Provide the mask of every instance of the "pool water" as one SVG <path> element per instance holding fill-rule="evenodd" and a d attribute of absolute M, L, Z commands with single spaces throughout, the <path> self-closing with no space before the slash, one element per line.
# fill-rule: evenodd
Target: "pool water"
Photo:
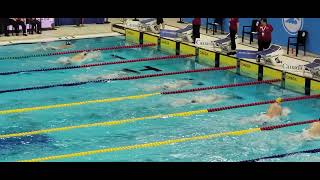
<path fill-rule="evenodd" d="M 183 117 L 151 119 L 111 126 L 84 128 L 20 137 L 0 139 L 0 161 L 14 161 L 107 148 L 125 146 L 229 131 L 233 131 L 263 126 L 261 122 L 252 121 L 259 115 L 267 110 L 268 105 L 262 105 Z M 303 95 L 269 84 L 229 88 L 180 94 L 151 96 L 146 98 L 68 107 L 0 115 L 0 134 L 6 134 L 92 123 L 118 120 L 131 118 L 196 110 L 274 99 L 278 97 L 293 97 Z M 78 157 L 59 159 L 51 161 L 94 161 L 121 162 L 128 161 L 143 162 L 147 161 L 186 162 L 202 161 L 207 162 L 229 162 L 245 160 L 289 152 L 311 149 L 320 147 L 320 141 L 307 141 L 296 138 L 308 124 L 269 131 L 258 132 L 240 136 L 229 136 L 197 141 L 191 141 L 156 147 L 104 153 Z M 183 89 L 246 82 L 255 80 L 227 71 L 214 71 L 157 77 L 134 80 L 84 84 L 80 86 L 58 87 L 47 89 L 6 93 L 0 94 L 0 110 L 49 105 L 150 93 L 164 91 L 157 87 L 172 82 L 191 79 L 192 84 L 179 89 Z M 25 73 L 1 76 L 0 90 L 82 81 L 101 75 L 116 75 L 120 73 L 129 76 L 205 68 L 190 58 L 122 64 L 67 70 Z M 263 125 L 272 125 L 314 119 L 319 118 L 320 99 L 311 99 L 284 103 L 283 107 L 290 109 L 291 113 L 287 116 Z M 56 67 L 64 66 L 55 62 L 60 58 L 73 56 L 74 54 L 7 60 L 0 60 L 0 72 Z M 101 57 L 95 60 L 83 64 L 123 60 L 112 56 L 114 54 L 129 59 L 164 56 L 169 54 L 149 47 L 143 48 L 124 49 L 108 51 L 101 51 Z M 72 40 L 73 47 L 67 50 L 86 49 L 127 45 L 133 43 L 127 42 L 123 36 Z M 39 53 L 40 43 L 5 46 L 0 47 L 0 57 L 27 55 Z M 215 94 L 234 97 L 217 102 L 200 104 L 194 103 L 176 104 L 198 97 L 206 97 Z M 299 154 L 283 158 L 267 160 L 269 161 L 320 161 L 320 154 Z M 161 70 L 160 72 L 151 70 L 142 71 L 147 65 Z M 140 73 L 122 72 L 124 68 L 137 71 Z M 62 41 L 48 43 L 54 46 L 65 43 Z"/>

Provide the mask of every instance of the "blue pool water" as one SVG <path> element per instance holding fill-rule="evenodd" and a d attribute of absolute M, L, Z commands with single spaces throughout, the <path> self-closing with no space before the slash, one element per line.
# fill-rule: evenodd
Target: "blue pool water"
<path fill-rule="evenodd" d="M 266 111 L 268 105 L 256 106 L 184 117 L 164 118 L 152 119 L 112 126 L 83 128 L 23 137 L 0 139 L 0 161 L 14 161 L 114 147 L 125 146 L 172 139 L 259 127 L 262 123 L 253 121 L 261 113 Z M 278 97 L 293 97 L 303 95 L 283 89 L 273 85 L 261 85 L 211 90 L 191 93 L 168 95 L 159 95 L 141 99 L 120 101 L 108 103 L 98 103 L 85 105 L 0 115 L 0 134 L 5 134 L 92 123 L 155 115 L 204 109 L 274 99 Z M 53 160 L 54 161 L 106 161 L 110 162 L 121 161 L 205 161 L 239 161 L 277 154 L 310 149 L 320 147 L 319 141 L 307 141 L 296 138 L 308 125 L 302 125 L 270 131 L 258 132 L 246 135 L 215 138 L 207 140 L 192 141 L 157 147 L 97 154 L 86 156 Z M 170 82 L 192 79 L 192 84 L 181 88 L 182 89 L 245 82 L 254 80 L 226 71 L 217 71 L 157 77 L 127 81 L 117 81 L 87 84 L 79 86 L 59 87 L 47 89 L 6 93 L 0 94 L 0 110 L 58 104 L 115 97 L 144 94 L 163 91 L 155 87 Z M 191 59 L 172 59 L 170 60 L 133 63 L 68 70 L 26 73 L 5 76 L 1 76 L 0 90 L 82 81 L 101 75 L 122 75 L 129 76 L 204 68 L 207 67 L 196 63 Z M 314 99 L 284 103 L 283 106 L 290 109 L 291 113 L 286 117 L 266 123 L 266 125 L 294 122 L 319 118 L 319 110 L 320 100 Z M 0 60 L 0 72 L 53 67 L 60 67 L 64 65 L 54 63 L 60 58 L 72 56 L 75 54 L 40 57 L 10 60 Z M 99 59 L 83 64 L 101 62 L 122 60 L 110 55 L 114 54 L 129 59 L 148 57 L 163 56 L 169 54 L 150 48 L 138 48 L 107 51 L 102 51 Z M 114 37 L 73 40 L 74 47 L 69 49 L 88 49 L 100 47 L 107 47 L 131 44 L 125 41 L 124 36 Z M 0 56 L 15 56 L 39 53 L 40 44 L 24 44 L 0 47 Z M 177 103 L 199 97 L 205 97 L 216 94 L 234 97 L 216 103 L 190 104 Z M 267 161 L 320 161 L 320 154 L 301 154 L 278 159 L 272 159 Z M 142 71 L 146 66 L 151 66 L 162 70 L 161 72 L 149 71 Z M 139 74 L 121 71 L 125 68 L 141 72 Z M 49 43 L 55 46 L 65 42 L 58 41 Z"/>

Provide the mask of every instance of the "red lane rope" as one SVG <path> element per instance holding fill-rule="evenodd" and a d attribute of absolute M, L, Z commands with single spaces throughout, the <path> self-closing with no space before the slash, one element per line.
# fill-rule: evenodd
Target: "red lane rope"
<path fill-rule="evenodd" d="M 216 86 L 212 86 L 200 88 L 187 89 L 183 90 L 169 91 L 161 92 L 161 94 L 174 94 L 183 93 L 199 91 L 208 90 L 224 88 L 236 87 L 243 86 L 253 85 L 267 83 L 271 83 L 281 81 L 280 79 L 275 79 L 271 80 L 265 80 L 249 82 L 240 83 L 232 84 L 222 85 Z"/>
<path fill-rule="evenodd" d="M 103 51 L 119 49 L 137 48 L 144 47 L 156 46 L 158 44 L 152 43 L 148 43 L 144 44 L 129 45 L 125 46 L 117 46 L 101 48 L 89 49 L 79 50 L 75 50 L 59 52 L 55 52 L 44 54 L 37 54 L 21 56 L 4 57 L 0 57 L 0 60 L 9 59 L 18 59 L 34 57 L 47 56 L 61 55 L 66 54 L 78 53 L 82 52 L 97 51 Z"/>
<path fill-rule="evenodd" d="M 262 130 L 260 131 L 265 131 L 277 129 L 286 127 L 295 126 L 299 125 L 312 123 L 314 122 L 318 122 L 320 121 L 319 119 L 315 119 L 315 120 L 302 121 L 298 122 L 283 124 L 271 126 L 267 126 L 259 128 Z"/>
<path fill-rule="evenodd" d="M 56 84 L 41 86 L 31 87 L 14 89 L 4 90 L 0 90 L 0 93 L 16 92 L 21 91 L 35 90 L 52 88 L 57 87 L 76 86 L 77 86 L 89 83 L 98 83 L 111 81 L 120 80 L 130 80 L 146 78 L 164 76 L 173 75 L 189 73 L 204 72 L 211 71 L 224 70 L 236 68 L 236 66 L 228 66 L 226 67 L 204 68 L 205 69 L 187 70 L 183 71 L 171 72 L 165 73 L 151 74 L 136 76 L 132 76 L 117 78 L 105 79 L 89 81 L 74 82 L 68 83 Z"/>
<path fill-rule="evenodd" d="M 254 159 L 241 161 L 239 162 L 254 162 L 259 161 L 265 159 L 283 158 L 284 157 L 293 155 L 297 154 L 306 153 L 316 153 L 320 152 L 320 148 L 318 148 L 316 149 L 307 150 L 288 153 L 280 154 L 269 156 L 262 157 Z M 260 128 L 261 131 L 266 131 L 283 128 L 286 127 L 295 126 L 299 125 L 308 124 L 316 122 L 320 122 L 320 119 L 313 119 L 315 120 L 310 120 L 297 122 L 291 123 L 282 124 L 271 126 L 265 126 Z"/>
<path fill-rule="evenodd" d="M 111 65 L 116 64 L 131 63 L 138 62 L 149 61 L 164 60 L 178 58 L 183 58 L 195 56 L 196 55 L 191 54 L 188 54 L 184 55 L 174 55 L 155 57 L 147 58 L 143 58 L 128 60 L 115 61 L 109 62 L 105 62 L 99 63 L 89 64 L 74 66 L 60 67 L 48 68 L 36 69 L 28 70 L 24 70 L 8 72 L 0 72 L 0 75 L 8 75 L 21 73 L 30 72 L 52 71 L 58 70 L 75 69 L 80 68 L 84 68 L 98 66 Z"/>
<path fill-rule="evenodd" d="M 238 108 L 253 106 L 268 104 L 270 104 L 276 102 L 275 100 L 269 100 L 267 101 L 255 102 L 246 104 L 242 104 L 230 106 L 226 106 L 222 107 L 214 108 L 207 109 L 209 113 L 210 112 L 221 111 L 226 110 Z M 316 95 L 305 96 L 301 96 L 288 98 L 283 98 L 283 102 L 291 101 L 302 100 L 316 98 L 320 98 L 320 94 L 316 94 Z"/>

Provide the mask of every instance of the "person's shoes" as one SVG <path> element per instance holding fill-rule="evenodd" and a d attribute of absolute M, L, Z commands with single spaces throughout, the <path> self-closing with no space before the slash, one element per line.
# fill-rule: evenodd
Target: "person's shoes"
<path fill-rule="evenodd" d="M 5 36 L 9 37 L 9 34 L 5 34 Z"/>
<path fill-rule="evenodd" d="M 236 50 L 231 50 L 231 51 L 226 54 L 228 55 L 235 55 L 236 54 Z"/>
<path fill-rule="evenodd" d="M 38 31 L 37 34 L 42 34 L 42 32 Z"/>
<path fill-rule="evenodd" d="M 29 36 L 25 33 L 23 33 L 23 36 Z"/>
<path fill-rule="evenodd" d="M 235 55 L 236 53 L 236 51 L 232 51 L 228 53 L 226 54 L 228 55 Z"/>
<path fill-rule="evenodd" d="M 33 30 L 30 34 L 34 34 Z"/>
<path fill-rule="evenodd" d="M 16 33 L 16 36 L 19 36 L 19 33 Z"/>

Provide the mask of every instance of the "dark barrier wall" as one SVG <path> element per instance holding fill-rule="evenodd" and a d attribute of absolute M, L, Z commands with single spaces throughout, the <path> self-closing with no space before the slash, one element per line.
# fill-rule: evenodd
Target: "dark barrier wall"
<path fill-rule="evenodd" d="M 67 25 L 76 25 L 78 21 L 79 18 L 55 18 L 55 22 L 56 26 Z M 87 24 L 103 24 L 104 22 L 104 18 L 84 18 L 84 22 L 82 23 Z"/>

